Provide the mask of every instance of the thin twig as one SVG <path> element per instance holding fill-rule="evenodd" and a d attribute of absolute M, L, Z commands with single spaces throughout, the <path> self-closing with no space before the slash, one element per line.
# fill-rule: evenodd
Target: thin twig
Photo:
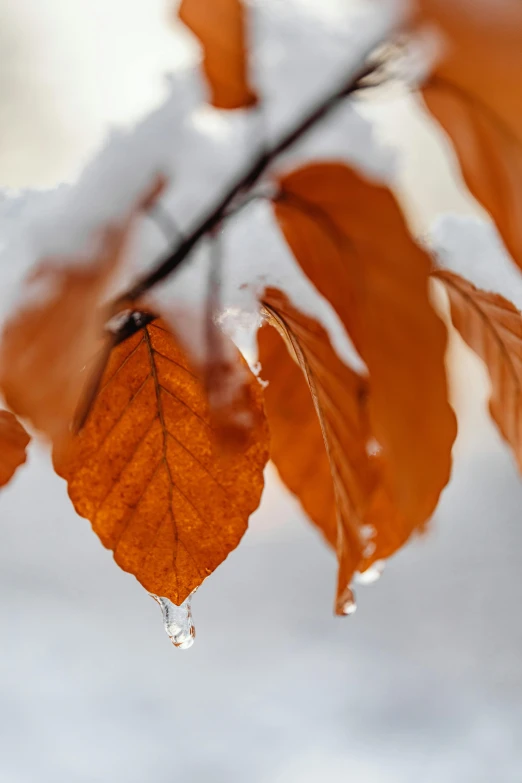
<path fill-rule="evenodd" d="M 165 238 L 167 242 L 171 242 L 175 239 L 182 241 L 184 237 L 183 233 L 172 216 L 158 200 L 149 210 L 147 214 L 155 223 Z"/>
<path fill-rule="evenodd" d="M 226 217 L 228 206 L 242 194 L 248 191 L 260 178 L 271 164 L 335 109 L 343 99 L 352 94 L 359 88 L 360 84 L 376 67 L 376 63 L 366 64 L 366 56 L 363 65 L 353 74 L 322 101 L 275 144 L 259 154 L 249 166 L 230 187 L 215 207 L 205 215 L 191 233 L 179 242 L 169 254 L 150 272 L 145 275 L 113 304 L 113 312 L 117 312 L 130 301 L 136 301 L 154 286 L 172 273 L 187 257 L 197 243 Z"/>

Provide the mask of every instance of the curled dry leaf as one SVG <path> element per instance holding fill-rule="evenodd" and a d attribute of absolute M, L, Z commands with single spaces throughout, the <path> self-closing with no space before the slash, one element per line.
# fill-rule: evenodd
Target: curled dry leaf
<path fill-rule="evenodd" d="M 0 487 L 6 485 L 11 479 L 17 468 L 26 461 L 26 448 L 30 440 L 29 435 L 21 424 L 11 412 L 4 410 L 0 410 Z"/>
<path fill-rule="evenodd" d="M 246 37 L 246 11 L 242 0 L 182 0 L 178 13 L 180 19 L 199 39 L 203 48 L 203 67 L 210 86 L 212 105 L 222 109 L 234 109 L 251 106 L 256 103 L 257 98 L 248 81 L 248 63 Z"/>
<path fill-rule="evenodd" d="M 480 4 L 466 0 L 419 0 L 420 20 L 436 24 L 444 35 L 443 49 L 434 73 L 423 89 L 423 96 L 429 109 L 452 139 L 469 189 L 493 217 L 513 258 L 522 268 L 522 91 L 520 87 L 520 74 L 522 67 L 522 4 L 517 0 L 481 0 Z"/>
<path fill-rule="evenodd" d="M 314 321 L 298 313 L 279 290 L 268 289 L 262 299 L 270 322 L 280 334 L 266 325 L 259 333 L 259 356 L 263 378 L 269 381 L 265 394 L 265 405 L 271 432 L 271 457 L 286 485 L 300 500 L 305 511 L 339 553 L 338 599 L 343 595 L 361 559 L 363 546 L 360 531 L 360 522 L 375 482 L 366 451 L 369 432 L 365 409 L 366 381 L 338 360 L 323 329 Z"/>
<path fill-rule="evenodd" d="M 116 562 L 125 570 L 133 573 L 147 590 L 179 604 L 209 575 L 238 544 L 247 527 L 248 518 L 258 505 L 263 487 L 263 469 L 268 457 L 268 437 L 262 402 L 262 389 L 251 374 L 251 437 L 242 452 L 225 453 L 215 445 L 203 384 L 193 371 L 178 343 L 161 320 L 155 320 L 130 338 L 113 348 L 98 394 L 85 425 L 73 441 L 66 455 L 55 455 L 55 469 L 67 480 L 69 495 L 78 513 L 89 519 L 105 547 L 113 550 Z"/>
<path fill-rule="evenodd" d="M 68 439 L 72 420 L 84 382 L 84 369 L 96 351 L 102 335 L 105 318 L 100 305 L 115 272 L 123 259 L 130 229 L 136 213 L 141 208 L 141 204 L 120 226 L 109 227 L 101 232 L 92 255 L 86 258 L 64 259 L 44 259 L 29 276 L 26 282 L 27 297 L 6 324 L 1 337 L 0 350 L 0 388 L 9 406 L 16 414 L 29 420 L 35 428 L 50 438 L 57 447 Z"/>
<path fill-rule="evenodd" d="M 314 320 L 299 312 L 279 290 L 269 288 L 262 297 L 269 324 L 260 329 L 258 339 L 262 378 L 269 380 L 265 392 L 265 407 L 271 431 L 271 457 L 284 483 L 299 499 L 305 511 L 337 553 L 339 564 L 336 611 L 343 615 L 347 588 L 355 572 L 365 570 L 375 561 L 389 556 L 404 543 L 413 530 L 397 511 L 383 484 L 383 463 L 381 457 L 369 455 L 368 450 L 372 435 L 367 416 L 368 381 L 346 366 L 335 353 L 323 328 Z M 366 532 L 370 527 L 374 535 L 369 542 Z"/>
<path fill-rule="evenodd" d="M 369 370 L 369 393 L 368 410 L 371 430 L 382 449 L 387 490 L 410 529 L 423 524 L 433 511 L 450 474 L 452 444 L 456 434 L 455 418 L 448 402 L 444 359 L 447 331 L 430 304 L 428 293 L 430 260 L 409 235 L 402 215 L 389 189 L 368 183 L 342 163 L 309 164 L 283 177 L 280 182 L 281 192 L 274 205 L 275 213 L 287 242 L 305 273 L 336 310 Z"/>
<path fill-rule="evenodd" d="M 512 448 L 519 466 L 522 471 L 522 316 L 515 306 L 498 294 L 483 291 L 456 274 L 446 271 L 439 271 L 434 274 L 444 285 L 449 297 L 453 324 L 470 347 L 485 362 L 491 381 L 490 412 L 503 436 Z"/>

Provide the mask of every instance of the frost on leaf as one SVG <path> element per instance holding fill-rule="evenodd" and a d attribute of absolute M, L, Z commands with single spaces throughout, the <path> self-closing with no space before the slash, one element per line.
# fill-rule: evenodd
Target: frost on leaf
<path fill-rule="evenodd" d="M 522 4 L 517 0 L 482 0 L 480 9 L 475 9 L 468 3 L 443 0 L 419 0 L 420 19 L 437 25 L 444 35 L 443 49 L 434 73 L 422 90 L 428 108 L 451 138 L 460 161 L 463 175 L 471 192 L 491 214 L 514 260 L 522 267 L 522 92 L 520 88 L 520 72 L 522 68 Z"/>
<path fill-rule="evenodd" d="M 428 294 L 430 260 L 411 238 L 399 208 L 388 189 L 368 183 L 342 163 L 309 164 L 280 179 L 280 194 L 274 205 L 275 213 L 288 245 L 305 273 L 336 310 L 369 371 L 368 413 L 371 432 L 382 447 L 387 487 L 400 512 L 412 527 L 420 525 L 430 516 L 449 477 L 451 468 L 451 449 L 456 433 L 455 417 L 448 403 L 444 357 L 447 337 L 445 327 L 431 306 Z"/>
<path fill-rule="evenodd" d="M 0 410 L 0 487 L 5 486 L 11 479 L 17 468 L 26 461 L 26 448 L 30 440 L 29 436 L 25 429 L 11 412 L 4 410 Z"/>
<path fill-rule="evenodd" d="M 179 605 L 225 558 L 237 545 L 246 529 L 249 516 L 259 504 L 263 485 L 263 469 L 268 458 L 268 437 L 262 402 L 262 388 L 251 374 L 251 434 L 242 451 L 225 452 L 217 446 L 212 428 L 204 386 L 188 362 L 185 354 L 162 320 L 155 320 L 133 336 L 113 348 L 95 400 L 85 424 L 73 441 L 67 454 L 55 458 L 55 468 L 68 482 L 69 495 L 78 513 L 89 519 L 103 544 L 114 552 L 115 561 L 125 570 L 133 573 L 149 592 L 169 599 Z"/>
<path fill-rule="evenodd" d="M 434 274 L 444 285 L 449 297 L 453 324 L 469 346 L 485 363 L 491 382 L 490 412 L 503 436 L 513 449 L 520 470 L 522 470 L 522 316 L 512 303 L 499 295 L 481 290 L 458 275 L 445 271 L 439 271 Z"/>
<path fill-rule="evenodd" d="M 257 98 L 248 81 L 248 57 L 246 39 L 246 10 L 241 0 L 182 0 L 178 14 L 180 19 L 200 40 L 203 50 L 203 68 L 210 87 L 212 105 L 222 109 L 234 109 L 251 106 L 256 103 Z"/>
<path fill-rule="evenodd" d="M 314 320 L 299 312 L 279 290 L 268 289 L 262 299 L 269 323 L 260 329 L 258 337 L 261 376 L 269 382 L 265 390 L 265 407 L 271 433 L 271 457 L 284 483 L 299 499 L 305 511 L 337 553 L 339 565 L 336 611 L 344 613 L 346 591 L 356 571 L 364 571 L 374 562 L 392 554 L 409 538 L 418 521 L 404 518 L 398 511 L 385 485 L 382 456 L 370 454 L 372 434 L 367 413 L 368 380 L 347 367 L 335 353 L 323 328 Z M 372 541 L 368 541 L 365 531 L 372 530 Z"/>

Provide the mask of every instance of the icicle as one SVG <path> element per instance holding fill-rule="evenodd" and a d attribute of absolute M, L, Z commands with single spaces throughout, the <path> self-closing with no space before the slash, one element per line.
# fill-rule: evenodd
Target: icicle
<path fill-rule="evenodd" d="M 336 602 L 336 614 L 345 616 L 354 614 L 357 608 L 355 595 L 351 588 L 348 586 L 339 597 Z"/>
<path fill-rule="evenodd" d="M 159 605 L 162 611 L 164 628 L 172 643 L 176 647 L 180 649 L 188 649 L 194 643 L 195 635 L 195 629 L 192 621 L 191 604 L 192 593 L 180 606 L 173 603 L 167 598 L 150 594 Z"/>
<path fill-rule="evenodd" d="M 384 570 L 385 566 L 385 560 L 376 560 L 369 568 L 362 572 L 357 572 L 355 575 L 355 580 L 358 584 L 365 585 L 370 585 L 378 581 Z"/>

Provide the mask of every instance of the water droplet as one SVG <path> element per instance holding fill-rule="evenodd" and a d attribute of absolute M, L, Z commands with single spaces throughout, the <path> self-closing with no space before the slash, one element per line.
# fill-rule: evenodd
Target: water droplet
<path fill-rule="evenodd" d="M 369 568 L 362 572 L 356 572 L 355 579 L 358 584 L 365 585 L 370 585 L 378 581 L 384 570 L 386 564 L 384 560 L 376 560 Z"/>
<path fill-rule="evenodd" d="M 363 544 L 363 554 L 365 558 L 371 557 L 375 551 L 376 545 L 374 539 L 376 535 L 376 530 L 374 526 L 370 524 L 365 524 L 360 527 L 360 532 Z"/>
<path fill-rule="evenodd" d="M 192 621 L 191 604 L 192 593 L 179 607 L 167 598 L 150 594 L 159 605 L 162 611 L 164 628 L 172 643 L 176 647 L 180 649 L 187 649 L 191 647 L 194 642 L 195 636 L 195 629 Z"/>
<path fill-rule="evenodd" d="M 375 438 L 371 437 L 368 441 L 366 445 L 366 451 L 369 456 L 375 456 L 379 454 L 382 450 L 381 446 Z"/>
<path fill-rule="evenodd" d="M 373 525 L 369 524 L 365 524 L 360 526 L 360 533 L 364 541 L 367 542 L 376 536 L 376 529 Z"/>
<path fill-rule="evenodd" d="M 355 595 L 351 588 L 348 586 L 339 597 L 336 602 L 336 614 L 345 616 L 354 614 L 357 608 Z"/>

